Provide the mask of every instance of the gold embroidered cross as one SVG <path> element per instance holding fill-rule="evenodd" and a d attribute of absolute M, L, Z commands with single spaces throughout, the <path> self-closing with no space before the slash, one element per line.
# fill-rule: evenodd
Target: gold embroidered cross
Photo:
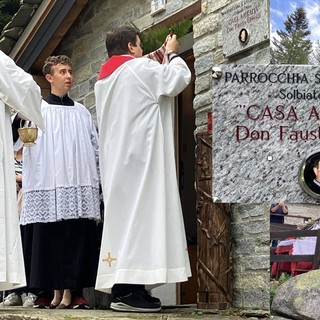
<path fill-rule="evenodd" d="M 112 258 L 111 255 L 110 251 L 109 253 L 108 251 L 108 257 L 105 259 L 103 259 L 103 262 L 107 262 L 109 265 L 110 268 L 111 266 L 112 261 L 118 260 L 116 258 Z"/>

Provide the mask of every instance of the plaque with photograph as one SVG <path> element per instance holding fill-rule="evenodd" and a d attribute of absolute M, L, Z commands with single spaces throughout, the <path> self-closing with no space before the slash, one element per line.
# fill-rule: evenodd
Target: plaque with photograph
<path fill-rule="evenodd" d="M 320 150 L 313 153 L 304 159 L 300 167 L 299 176 L 299 182 L 302 188 L 307 194 L 316 199 L 320 199 Z"/>

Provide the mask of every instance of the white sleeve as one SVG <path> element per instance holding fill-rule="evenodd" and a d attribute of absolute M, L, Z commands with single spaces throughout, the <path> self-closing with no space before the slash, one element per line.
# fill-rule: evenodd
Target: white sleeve
<path fill-rule="evenodd" d="M 0 98 L 4 103 L 8 105 L 28 119 L 34 122 L 42 130 L 44 130 L 44 124 L 41 112 L 41 95 L 40 88 L 33 79 L 32 76 L 16 65 L 12 59 L 0 51 Z"/>
<path fill-rule="evenodd" d="M 188 67 L 184 61 L 180 57 L 176 57 L 168 64 L 163 65 L 151 60 L 143 58 L 138 59 L 145 59 L 145 63 L 141 64 L 141 67 L 137 75 L 138 79 L 145 82 L 146 87 L 151 89 L 151 94 L 155 95 L 157 100 L 161 96 L 175 97 L 185 89 L 191 80 L 191 73 Z M 152 86 L 150 87 L 150 83 Z"/>

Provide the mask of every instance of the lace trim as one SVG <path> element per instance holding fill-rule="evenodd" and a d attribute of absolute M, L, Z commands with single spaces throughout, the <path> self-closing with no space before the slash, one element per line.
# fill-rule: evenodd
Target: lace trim
<path fill-rule="evenodd" d="M 78 187 L 63 187 L 52 190 L 41 190 L 26 192 L 24 194 L 24 204 L 21 212 L 20 221 L 22 225 L 33 223 L 53 222 L 70 219 L 85 218 L 97 220 L 100 220 L 100 206 L 99 189 L 91 186 L 80 186 Z"/>

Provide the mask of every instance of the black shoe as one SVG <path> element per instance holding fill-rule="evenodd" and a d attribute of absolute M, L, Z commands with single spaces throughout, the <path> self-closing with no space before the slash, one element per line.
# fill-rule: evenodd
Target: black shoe
<path fill-rule="evenodd" d="M 145 288 L 144 290 L 140 291 L 142 294 L 145 300 L 159 306 L 160 308 L 161 304 L 161 303 L 160 299 L 157 298 L 152 296 Z"/>
<path fill-rule="evenodd" d="M 40 292 L 38 296 L 35 300 L 34 303 L 33 308 L 47 309 L 50 308 L 51 300 L 52 300 L 51 293 L 50 293 L 46 291 L 42 291 L 44 292 Z"/>
<path fill-rule="evenodd" d="M 33 308 L 46 309 L 50 308 L 50 300 L 44 297 L 38 297 L 34 302 Z"/>
<path fill-rule="evenodd" d="M 114 298 L 112 302 L 111 303 L 110 308 L 115 311 L 130 312 L 158 312 L 161 310 L 161 306 L 158 305 L 149 301 L 145 298 L 145 294 L 140 291 L 137 291 L 124 296 Z"/>

